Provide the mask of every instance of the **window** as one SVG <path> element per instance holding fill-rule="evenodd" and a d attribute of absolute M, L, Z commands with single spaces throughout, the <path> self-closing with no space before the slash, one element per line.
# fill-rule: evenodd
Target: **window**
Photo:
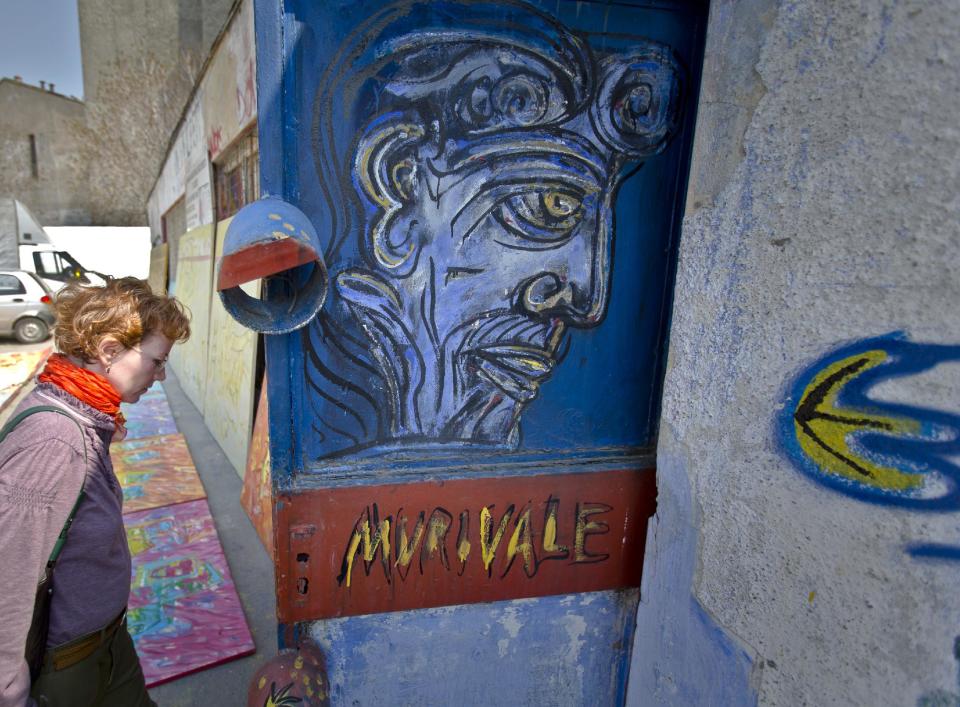
<path fill-rule="evenodd" d="M 230 147 L 226 149 L 215 165 L 216 219 L 220 221 L 233 215 L 243 206 L 259 198 L 259 177 L 258 140 L 255 125 L 252 130 L 239 139 Z"/>
<path fill-rule="evenodd" d="M 0 296 L 7 295 L 12 295 L 25 294 L 26 291 L 21 281 L 16 276 L 7 274 L 0 274 Z"/>
<path fill-rule="evenodd" d="M 38 159 L 36 137 L 34 134 L 29 134 L 29 143 L 31 167 L 31 176 L 36 179 L 39 178 Z"/>
<path fill-rule="evenodd" d="M 82 266 L 67 252 L 57 251 L 40 251 L 33 254 L 34 263 L 36 271 L 41 277 L 64 282 L 72 280 L 88 281 L 84 275 Z"/>
<path fill-rule="evenodd" d="M 173 204 L 163 215 L 161 219 L 164 242 L 176 242 L 186 231 L 186 204 L 185 200 L 182 196 L 178 201 Z"/>

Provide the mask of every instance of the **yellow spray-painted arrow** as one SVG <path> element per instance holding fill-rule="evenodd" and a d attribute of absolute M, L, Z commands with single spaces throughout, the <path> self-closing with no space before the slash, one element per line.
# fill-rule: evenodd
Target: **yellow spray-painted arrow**
<path fill-rule="evenodd" d="M 844 386 L 863 373 L 887 360 L 889 354 L 882 350 L 873 350 L 850 356 L 831 364 L 818 373 L 806 388 L 794 412 L 795 434 L 802 450 L 825 473 L 840 476 L 859 483 L 886 490 L 903 491 L 919 488 L 923 482 L 923 475 L 875 463 L 852 450 L 848 441 L 852 434 L 865 431 L 876 431 L 894 435 L 904 435 L 918 432 L 921 424 L 913 419 L 879 415 L 838 407 L 837 399 Z"/>

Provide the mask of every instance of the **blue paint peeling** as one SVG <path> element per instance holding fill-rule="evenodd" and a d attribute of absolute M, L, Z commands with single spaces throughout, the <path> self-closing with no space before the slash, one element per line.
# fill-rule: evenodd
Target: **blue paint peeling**
<path fill-rule="evenodd" d="M 603 705 L 622 703 L 637 591 L 603 592 L 365 616 L 315 622 L 302 629 L 325 651 L 334 703 L 420 705 L 485 704 L 540 705 L 546 704 Z"/>
<path fill-rule="evenodd" d="M 757 704 L 757 695 L 749 680 L 754 662 L 750 653 L 722 628 L 693 595 L 693 577 L 697 559 L 698 520 L 689 489 L 688 466 L 672 453 L 673 439 L 661 443 L 658 464 L 658 512 L 648 532 L 643 582 L 629 680 L 627 704 L 639 707 L 676 707 L 690 705 L 722 705 L 726 707 L 752 707 Z"/>

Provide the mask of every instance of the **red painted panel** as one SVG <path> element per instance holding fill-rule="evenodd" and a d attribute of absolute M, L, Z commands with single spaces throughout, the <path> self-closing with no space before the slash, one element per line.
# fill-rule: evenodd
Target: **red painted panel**
<path fill-rule="evenodd" d="M 343 616 L 640 586 L 647 519 L 655 512 L 655 469 L 506 476 L 322 489 L 283 494 L 277 498 L 278 553 L 276 570 L 279 621 L 285 623 Z"/>

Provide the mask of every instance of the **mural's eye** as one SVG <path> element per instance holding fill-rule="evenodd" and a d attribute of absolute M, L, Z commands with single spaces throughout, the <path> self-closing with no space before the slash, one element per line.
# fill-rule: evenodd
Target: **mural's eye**
<path fill-rule="evenodd" d="M 528 191 L 508 198 L 495 209 L 494 216 L 508 231 L 526 240 L 549 245 L 555 244 L 567 239 L 582 220 L 584 211 L 582 196 L 569 189 L 550 188 Z"/>

